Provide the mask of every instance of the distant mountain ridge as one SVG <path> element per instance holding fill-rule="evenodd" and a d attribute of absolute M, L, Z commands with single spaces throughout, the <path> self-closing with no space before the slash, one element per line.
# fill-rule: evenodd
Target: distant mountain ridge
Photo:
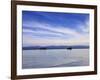
<path fill-rule="evenodd" d="M 22 47 L 23 50 L 27 50 L 38 49 L 88 49 L 89 47 L 90 46 L 78 45 L 76 46 L 32 46 Z"/>

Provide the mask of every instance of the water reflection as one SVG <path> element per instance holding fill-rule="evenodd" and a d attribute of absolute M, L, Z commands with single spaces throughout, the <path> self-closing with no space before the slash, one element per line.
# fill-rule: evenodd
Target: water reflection
<path fill-rule="evenodd" d="M 58 67 L 67 67 L 71 66 L 69 67 L 74 66 L 88 66 L 89 64 L 89 49 L 75 49 L 71 50 L 63 49 L 56 49 L 48 50 L 50 49 L 44 50 L 40 49 L 42 50 L 23 50 L 22 61 L 22 67 L 23 69 L 28 68 L 43 68 Z"/>

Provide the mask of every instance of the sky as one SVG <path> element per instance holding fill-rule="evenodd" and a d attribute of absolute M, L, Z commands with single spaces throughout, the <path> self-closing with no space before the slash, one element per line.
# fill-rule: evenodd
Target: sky
<path fill-rule="evenodd" d="M 89 14 L 83 13 L 66 13 L 62 12 L 64 13 L 58 12 L 47 12 L 31 11 L 22 11 L 22 27 L 23 33 L 22 31 L 23 35 L 23 42 L 22 42 L 24 47 L 27 46 L 41 46 L 58 45 L 67 45 L 65 46 L 72 45 L 89 45 Z"/>

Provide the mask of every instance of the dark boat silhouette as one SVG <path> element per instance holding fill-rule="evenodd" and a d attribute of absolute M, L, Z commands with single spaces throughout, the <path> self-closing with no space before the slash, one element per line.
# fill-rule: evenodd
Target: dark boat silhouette
<path fill-rule="evenodd" d="M 69 47 L 66 49 L 71 50 L 72 50 L 72 47 Z"/>
<path fill-rule="evenodd" d="M 46 50 L 48 48 L 44 47 L 42 47 L 38 49 L 42 50 Z"/>

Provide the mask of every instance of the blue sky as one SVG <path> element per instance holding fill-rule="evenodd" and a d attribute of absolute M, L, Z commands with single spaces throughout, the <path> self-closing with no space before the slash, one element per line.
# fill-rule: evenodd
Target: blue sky
<path fill-rule="evenodd" d="M 89 14 L 75 13 L 68 13 L 52 12 L 43 12 L 27 11 L 22 11 L 22 20 L 23 24 L 22 22 L 23 34 L 23 46 L 33 46 L 42 45 L 40 46 L 49 45 L 89 45 Z"/>

